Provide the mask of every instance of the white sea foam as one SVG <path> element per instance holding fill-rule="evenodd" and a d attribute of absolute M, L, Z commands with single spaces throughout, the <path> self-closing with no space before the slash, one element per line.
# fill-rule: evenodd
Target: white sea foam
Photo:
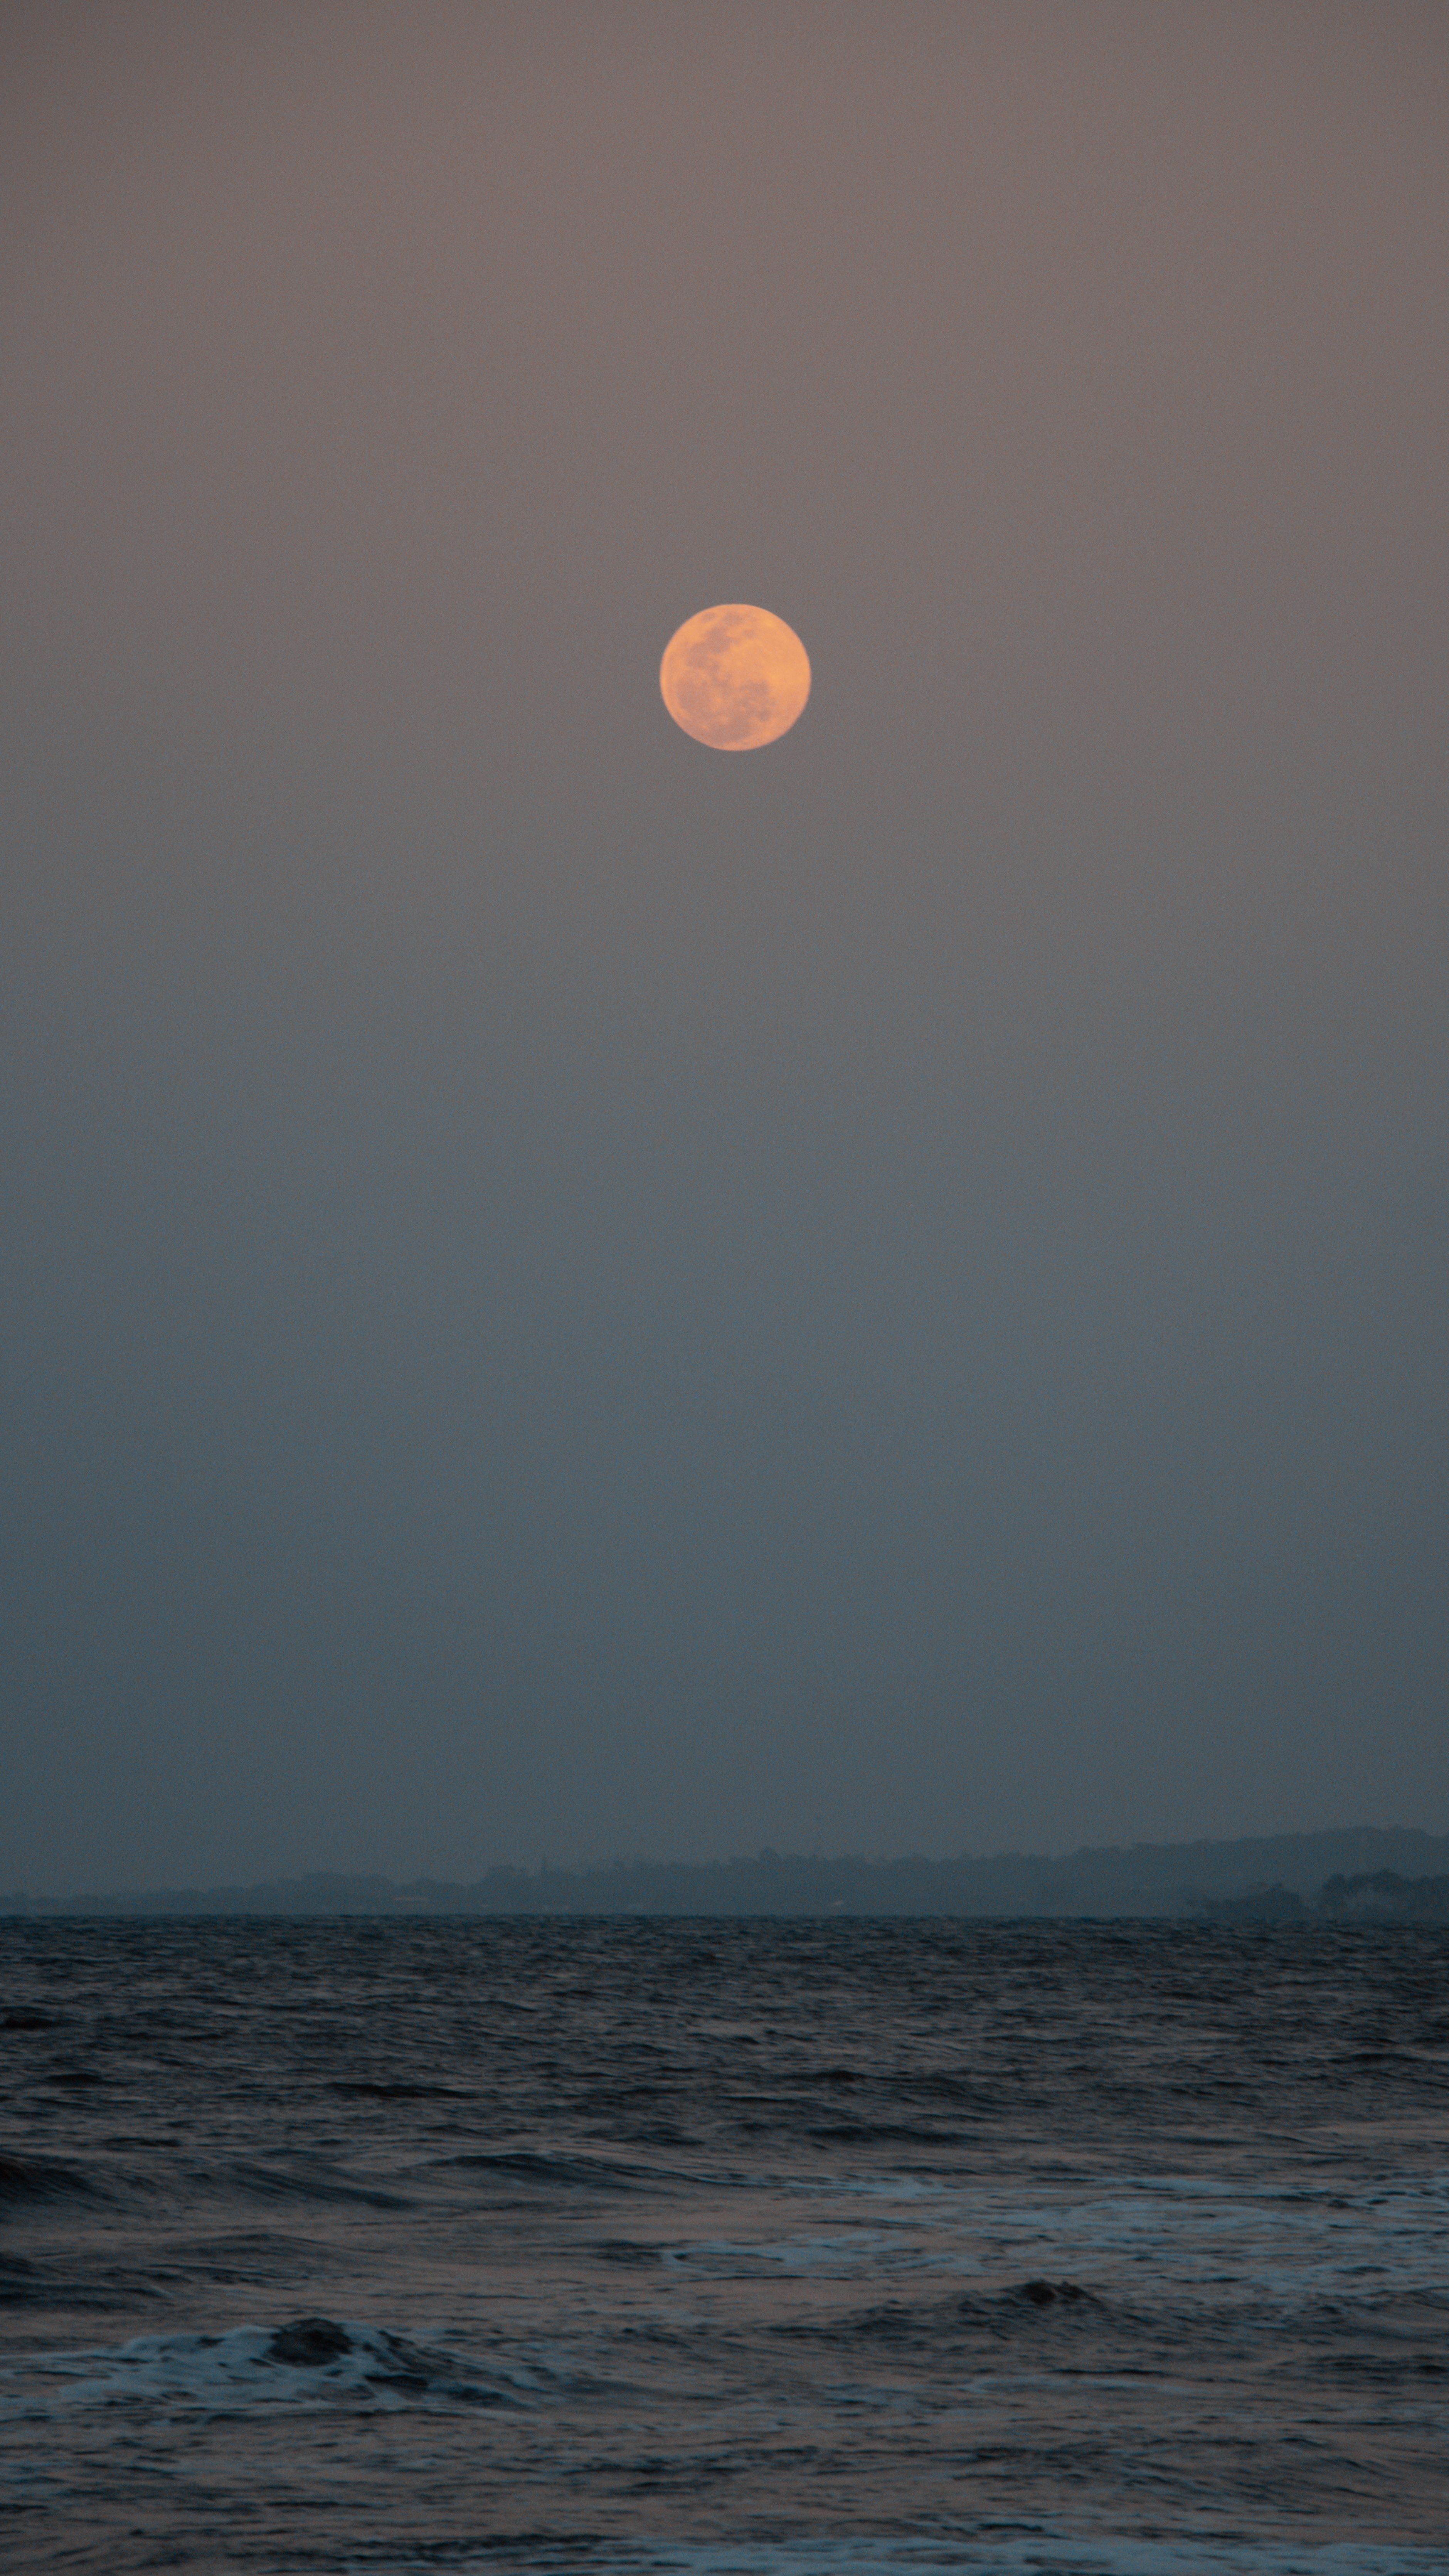
<path fill-rule="evenodd" d="M 1449 2275 L 1449 2177 L 1437 2172 L 1411 2184 L 1393 2183 L 1346 2195 L 1341 2187 L 1259 2185 L 1177 2175 L 1125 2176 L 1118 2188 L 1081 2193 L 1004 2194 L 973 2182 L 915 2188 L 908 2177 L 885 2177 L 875 2184 L 854 2178 L 785 2185 L 785 2191 L 843 2202 L 868 2195 L 876 2204 L 868 2223 L 781 2237 L 703 2239 L 660 2248 L 663 2262 L 687 2271 L 742 2278 L 781 2273 L 845 2278 L 864 2273 L 939 2272 L 959 2277 L 1067 2272 L 1080 2279 L 1125 2287 L 1143 2271 L 1184 2291 L 1210 2286 L 1216 2296 L 1286 2300 L 1344 2293 L 1347 2284 L 1399 2293 L 1440 2287 Z"/>
<path fill-rule="evenodd" d="M 1374 2278 L 1380 2286 L 1401 2291 L 1442 2285 L 1449 2262 L 1449 2207 L 1440 2176 L 1421 2184 L 1348 2196 L 1337 2190 L 1233 2188 L 1170 2178 L 1137 2183 L 1122 2190 L 994 2210 L 986 2203 L 975 2211 L 973 2233 L 1000 2258 L 1051 2267 L 1053 2262 L 1150 2267 L 1155 2276 L 1211 2280 L 1217 2288 L 1273 2297 L 1342 2292 L 1346 2281 Z"/>
<path fill-rule="evenodd" d="M 12 2420 L 40 2420 L 58 2410 L 125 2405 L 219 2413 L 280 2408 L 312 2410 L 344 2401 L 396 2408 L 429 2398 L 488 2405 L 517 2405 L 540 2393 L 549 2384 L 546 2371 L 519 2366 L 472 2372 L 451 2356 L 365 2324 L 313 2320 L 286 2327 L 239 2326 L 217 2334 L 162 2334 L 139 2337 L 121 2344 L 28 2357 L 22 2369 L 13 2368 L 0 2411 Z"/>
<path fill-rule="evenodd" d="M 773 2274 L 838 2278 L 934 2267 L 934 2256 L 878 2229 L 859 2228 L 821 2236 L 791 2235 L 771 2240 L 705 2240 L 660 2248 L 665 2266 L 713 2277 L 756 2278 Z"/>

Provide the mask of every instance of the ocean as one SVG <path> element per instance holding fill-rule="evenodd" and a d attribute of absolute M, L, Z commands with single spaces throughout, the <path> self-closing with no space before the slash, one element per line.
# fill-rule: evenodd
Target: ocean
<path fill-rule="evenodd" d="M 603 2576 L 932 2576 L 935 2570 L 1099 2576 L 1444 2576 L 1449 2567 L 1449 1930 L 1423 1927 L 1048 1922 L 350 1919 L 0 1922 L 0 2547 L 6 2571 L 594 2571 Z"/>

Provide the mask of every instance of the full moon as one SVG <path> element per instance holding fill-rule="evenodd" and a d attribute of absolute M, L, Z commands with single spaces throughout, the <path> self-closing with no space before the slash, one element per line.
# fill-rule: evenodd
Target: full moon
<path fill-rule="evenodd" d="M 725 604 L 706 608 L 688 619 L 671 638 L 661 662 L 660 683 L 665 705 L 676 723 L 695 740 L 720 750 L 745 751 L 771 743 L 791 728 L 803 711 L 810 692 L 811 668 L 804 646 L 789 625 L 767 610 L 746 604 Z"/>

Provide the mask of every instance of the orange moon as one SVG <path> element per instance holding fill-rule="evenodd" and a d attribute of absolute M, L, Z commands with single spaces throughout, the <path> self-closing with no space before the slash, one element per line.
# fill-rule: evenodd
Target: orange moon
<path fill-rule="evenodd" d="M 722 750 L 745 751 L 771 743 L 788 731 L 802 714 L 811 689 L 811 668 L 804 646 L 787 623 L 763 608 L 739 603 L 708 607 L 688 619 L 671 638 L 661 661 L 660 684 L 664 702 L 674 721 L 697 742 Z"/>

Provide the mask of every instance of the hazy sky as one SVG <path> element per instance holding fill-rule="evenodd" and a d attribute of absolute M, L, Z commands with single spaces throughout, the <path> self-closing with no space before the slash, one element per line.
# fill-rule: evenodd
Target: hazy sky
<path fill-rule="evenodd" d="M 1449 399 L 1449 19 L 1442 7 L 922 0 L 20 5 L 0 17 L 5 1700 L 0 1888 L 113 1886 L 337 1867 L 469 1875 L 493 1863 L 794 1848 L 951 1851 L 1375 1822 L 1449 1827 L 1449 1174 L 1445 460 Z M 799 629 L 815 669 L 805 718 L 769 751 L 713 754 L 669 724 L 656 676 L 672 628 L 714 600 L 760 601 Z"/>

